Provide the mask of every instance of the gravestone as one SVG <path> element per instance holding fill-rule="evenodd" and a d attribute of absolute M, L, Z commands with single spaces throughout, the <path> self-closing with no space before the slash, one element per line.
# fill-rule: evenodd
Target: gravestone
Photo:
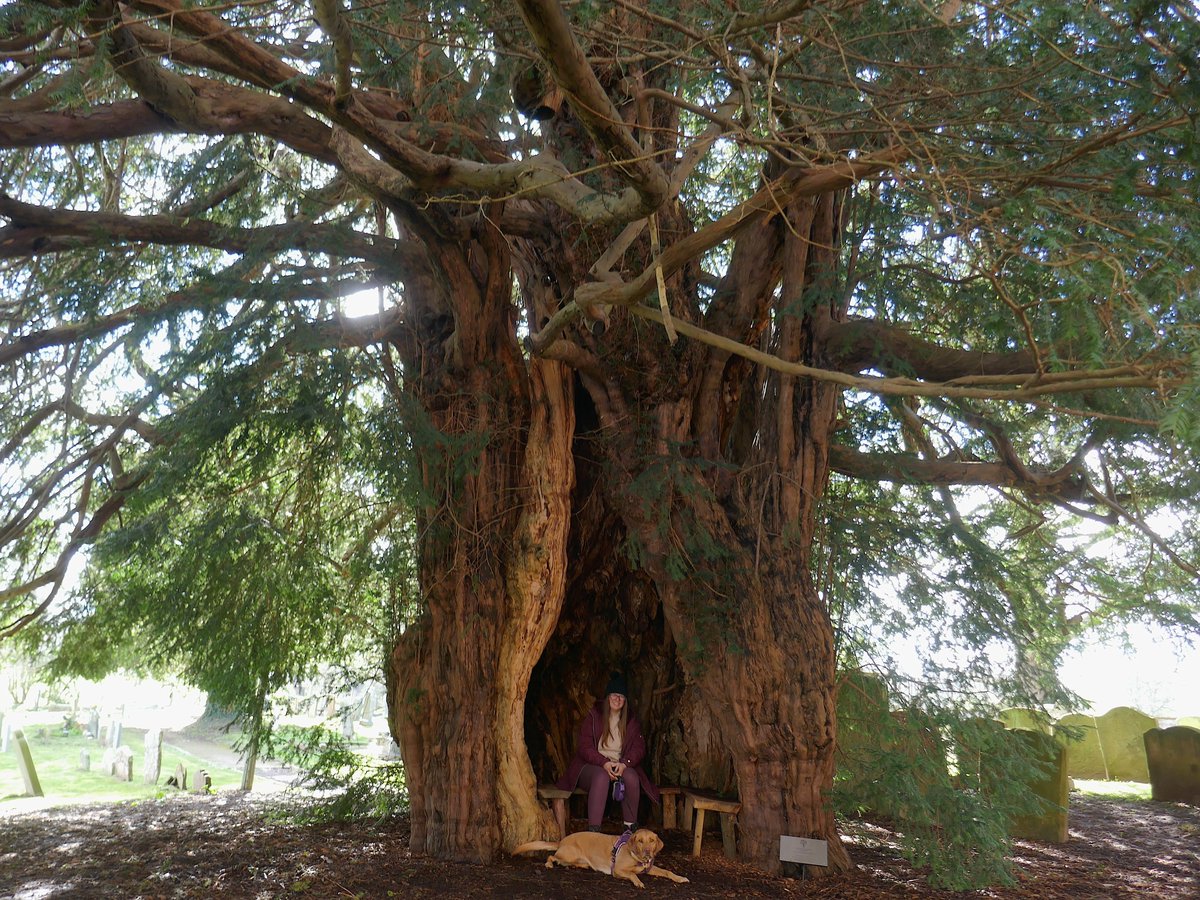
<path fill-rule="evenodd" d="M 151 728 L 144 735 L 144 769 L 143 780 L 145 784 L 157 784 L 160 775 L 162 756 L 162 730 L 158 728 Z"/>
<path fill-rule="evenodd" d="M 362 705 L 362 714 L 360 720 L 360 724 L 368 727 L 373 724 L 374 710 L 374 695 L 372 691 L 368 689 L 365 694 Z"/>
<path fill-rule="evenodd" d="M 1100 742 L 1098 727 L 1093 716 L 1081 714 L 1070 714 L 1059 719 L 1055 733 L 1064 743 L 1067 749 L 1067 767 L 1069 776 L 1075 778 L 1104 780 L 1108 778 L 1108 772 Z"/>
<path fill-rule="evenodd" d="M 381 755 L 381 759 L 388 761 L 394 761 L 402 759 L 401 749 L 390 736 L 385 736 L 386 740 Z"/>
<path fill-rule="evenodd" d="M 1178 726 L 1182 726 L 1189 727 L 1200 730 L 1200 716 L 1184 716 L 1177 719 L 1176 724 Z"/>
<path fill-rule="evenodd" d="M 1013 729 L 1009 732 L 1012 738 L 1022 742 L 1027 755 L 1046 771 L 1042 774 L 1034 774 L 1026 784 L 1029 790 L 1045 802 L 1042 813 L 1016 817 L 1011 824 L 1011 835 L 1016 838 L 1064 844 L 1068 839 L 1069 778 L 1066 767 L 1067 752 L 1065 747 L 1052 737 L 1039 731 L 1023 729 Z"/>
<path fill-rule="evenodd" d="M 0 727 L 0 753 L 8 753 L 13 731 L 13 726 L 10 720 L 6 719 Z"/>
<path fill-rule="evenodd" d="M 129 747 L 123 746 L 113 751 L 112 774 L 118 781 L 131 782 L 133 778 L 133 751 Z"/>
<path fill-rule="evenodd" d="M 342 717 L 342 736 L 348 740 L 352 740 L 355 735 L 353 716 L 351 712 L 347 711 Z"/>
<path fill-rule="evenodd" d="M 187 790 L 187 770 L 183 763 L 178 762 L 174 774 L 167 779 L 166 786 L 173 787 L 182 790 Z"/>
<path fill-rule="evenodd" d="M 86 734 L 93 739 L 99 739 L 100 733 L 100 719 L 99 712 L 93 708 L 89 714 L 86 730 Z"/>
<path fill-rule="evenodd" d="M 208 794 L 212 793 L 211 786 L 212 784 L 210 774 L 204 769 L 198 769 L 195 775 L 193 788 L 191 792 L 195 794 Z"/>
<path fill-rule="evenodd" d="M 1135 709 L 1128 707 L 1116 707 L 1096 719 L 1101 747 L 1104 755 L 1110 780 L 1141 782 L 1149 782 L 1145 747 L 1143 736 L 1145 732 L 1158 727 L 1155 719 Z"/>
<path fill-rule="evenodd" d="M 998 715 L 998 719 L 1009 729 L 1022 729 L 1041 732 L 1047 734 L 1051 734 L 1051 717 L 1044 711 L 1032 708 L 1020 707 L 1013 707 L 1001 711 Z"/>
<path fill-rule="evenodd" d="M 1154 729 L 1146 732 L 1144 738 L 1153 800 L 1176 802 L 1200 805 L 1200 730 L 1178 725 L 1167 729 Z"/>
<path fill-rule="evenodd" d="M 106 744 L 109 748 L 116 749 L 121 746 L 122 728 L 121 720 L 113 718 L 110 722 L 108 728 Z"/>
<path fill-rule="evenodd" d="M 37 797 L 44 796 L 34 765 L 29 747 L 22 730 L 17 729 L 13 734 L 16 746 L 17 763 L 24 785 L 26 796 Z"/>
<path fill-rule="evenodd" d="M 89 751 L 86 749 L 80 750 L 79 765 L 79 771 L 90 771 L 90 764 L 91 760 Z"/>

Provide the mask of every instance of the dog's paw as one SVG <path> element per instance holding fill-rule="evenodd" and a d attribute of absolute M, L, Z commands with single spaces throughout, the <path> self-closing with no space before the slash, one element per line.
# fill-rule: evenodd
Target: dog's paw
<path fill-rule="evenodd" d="M 681 876 L 676 876 L 674 879 L 675 882 L 680 884 L 689 882 L 689 878 Z"/>

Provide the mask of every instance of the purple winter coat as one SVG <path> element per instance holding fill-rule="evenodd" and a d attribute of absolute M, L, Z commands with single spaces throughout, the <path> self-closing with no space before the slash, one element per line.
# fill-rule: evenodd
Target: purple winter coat
<path fill-rule="evenodd" d="M 583 766 L 589 764 L 602 767 L 608 760 L 597 749 L 603 734 L 604 722 L 603 718 L 607 697 L 602 697 L 592 708 L 580 726 L 576 752 L 569 765 L 565 775 L 556 783 L 556 787 L 563 790 L 573 790 L 577 785 Z M 645 755 L 645 743 L 638 718 L 631 714 L 627 718 L 625 740 L 619 761 L 636 772 L 643 793 L 654 803 L 660 803 L 659 790 L 650 780 L 641 765 Z"/>

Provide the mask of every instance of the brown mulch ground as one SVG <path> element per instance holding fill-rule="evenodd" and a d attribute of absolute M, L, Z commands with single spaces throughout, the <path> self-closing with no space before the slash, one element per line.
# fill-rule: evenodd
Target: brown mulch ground
<path fill-rule="evenodd" d="M 587 871 L 543 868 L 544 853 L 500 860 L 489 866 L 447 863 L 409 855 L 407 822 L 300 825 L 270 814 L 271 801 L 230 793 L 209 797 L 174 796 L 157 802 L 69 807 L 0 817 L 0 897 L 39 900 L 46 898 L 387 898 L 463 897 L 595 899 L 599 896 L 634 896 L 635 888 Z M 1070 841 L 1064 846 L 1021 841 L 1016 848 L 1022 883 L 1018 887 L 965 894 L 935 891 L 895 853 L 888 829 L 857 825 L 851 849 L 860 869 L 852 873 L 804 881 L 767 876 L 722 857 L 719 835 L 706 838 L 702 857 L 692 860 L 688 835 L 669 831 L 661 864 L 691 879 L 683 886 L 648 877 L 643 895 L 685 900 L 692 898 L 868 898 L 1033 897 L 1046 900 L 1125 897 L 1200 898 L 1200 808 L 1176 804 L 1074 797 L 1071 801 Z"/>

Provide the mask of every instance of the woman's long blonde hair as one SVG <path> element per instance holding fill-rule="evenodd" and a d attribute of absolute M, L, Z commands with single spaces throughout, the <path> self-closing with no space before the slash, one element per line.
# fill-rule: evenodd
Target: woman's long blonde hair
<path fill-rule="evenodd" d="M 605 695 L 604 702 L 606 712 L 605 731 L 606 736 L 614 736 L 618 738 L 620 749 L 624 748 L 628 716 L 629 700 L 627 696 L 617 716 L 617 726 L 618 730 L 614 735 L 613 728 L 613 712 L 609 703 L 609 695 Z"/>

